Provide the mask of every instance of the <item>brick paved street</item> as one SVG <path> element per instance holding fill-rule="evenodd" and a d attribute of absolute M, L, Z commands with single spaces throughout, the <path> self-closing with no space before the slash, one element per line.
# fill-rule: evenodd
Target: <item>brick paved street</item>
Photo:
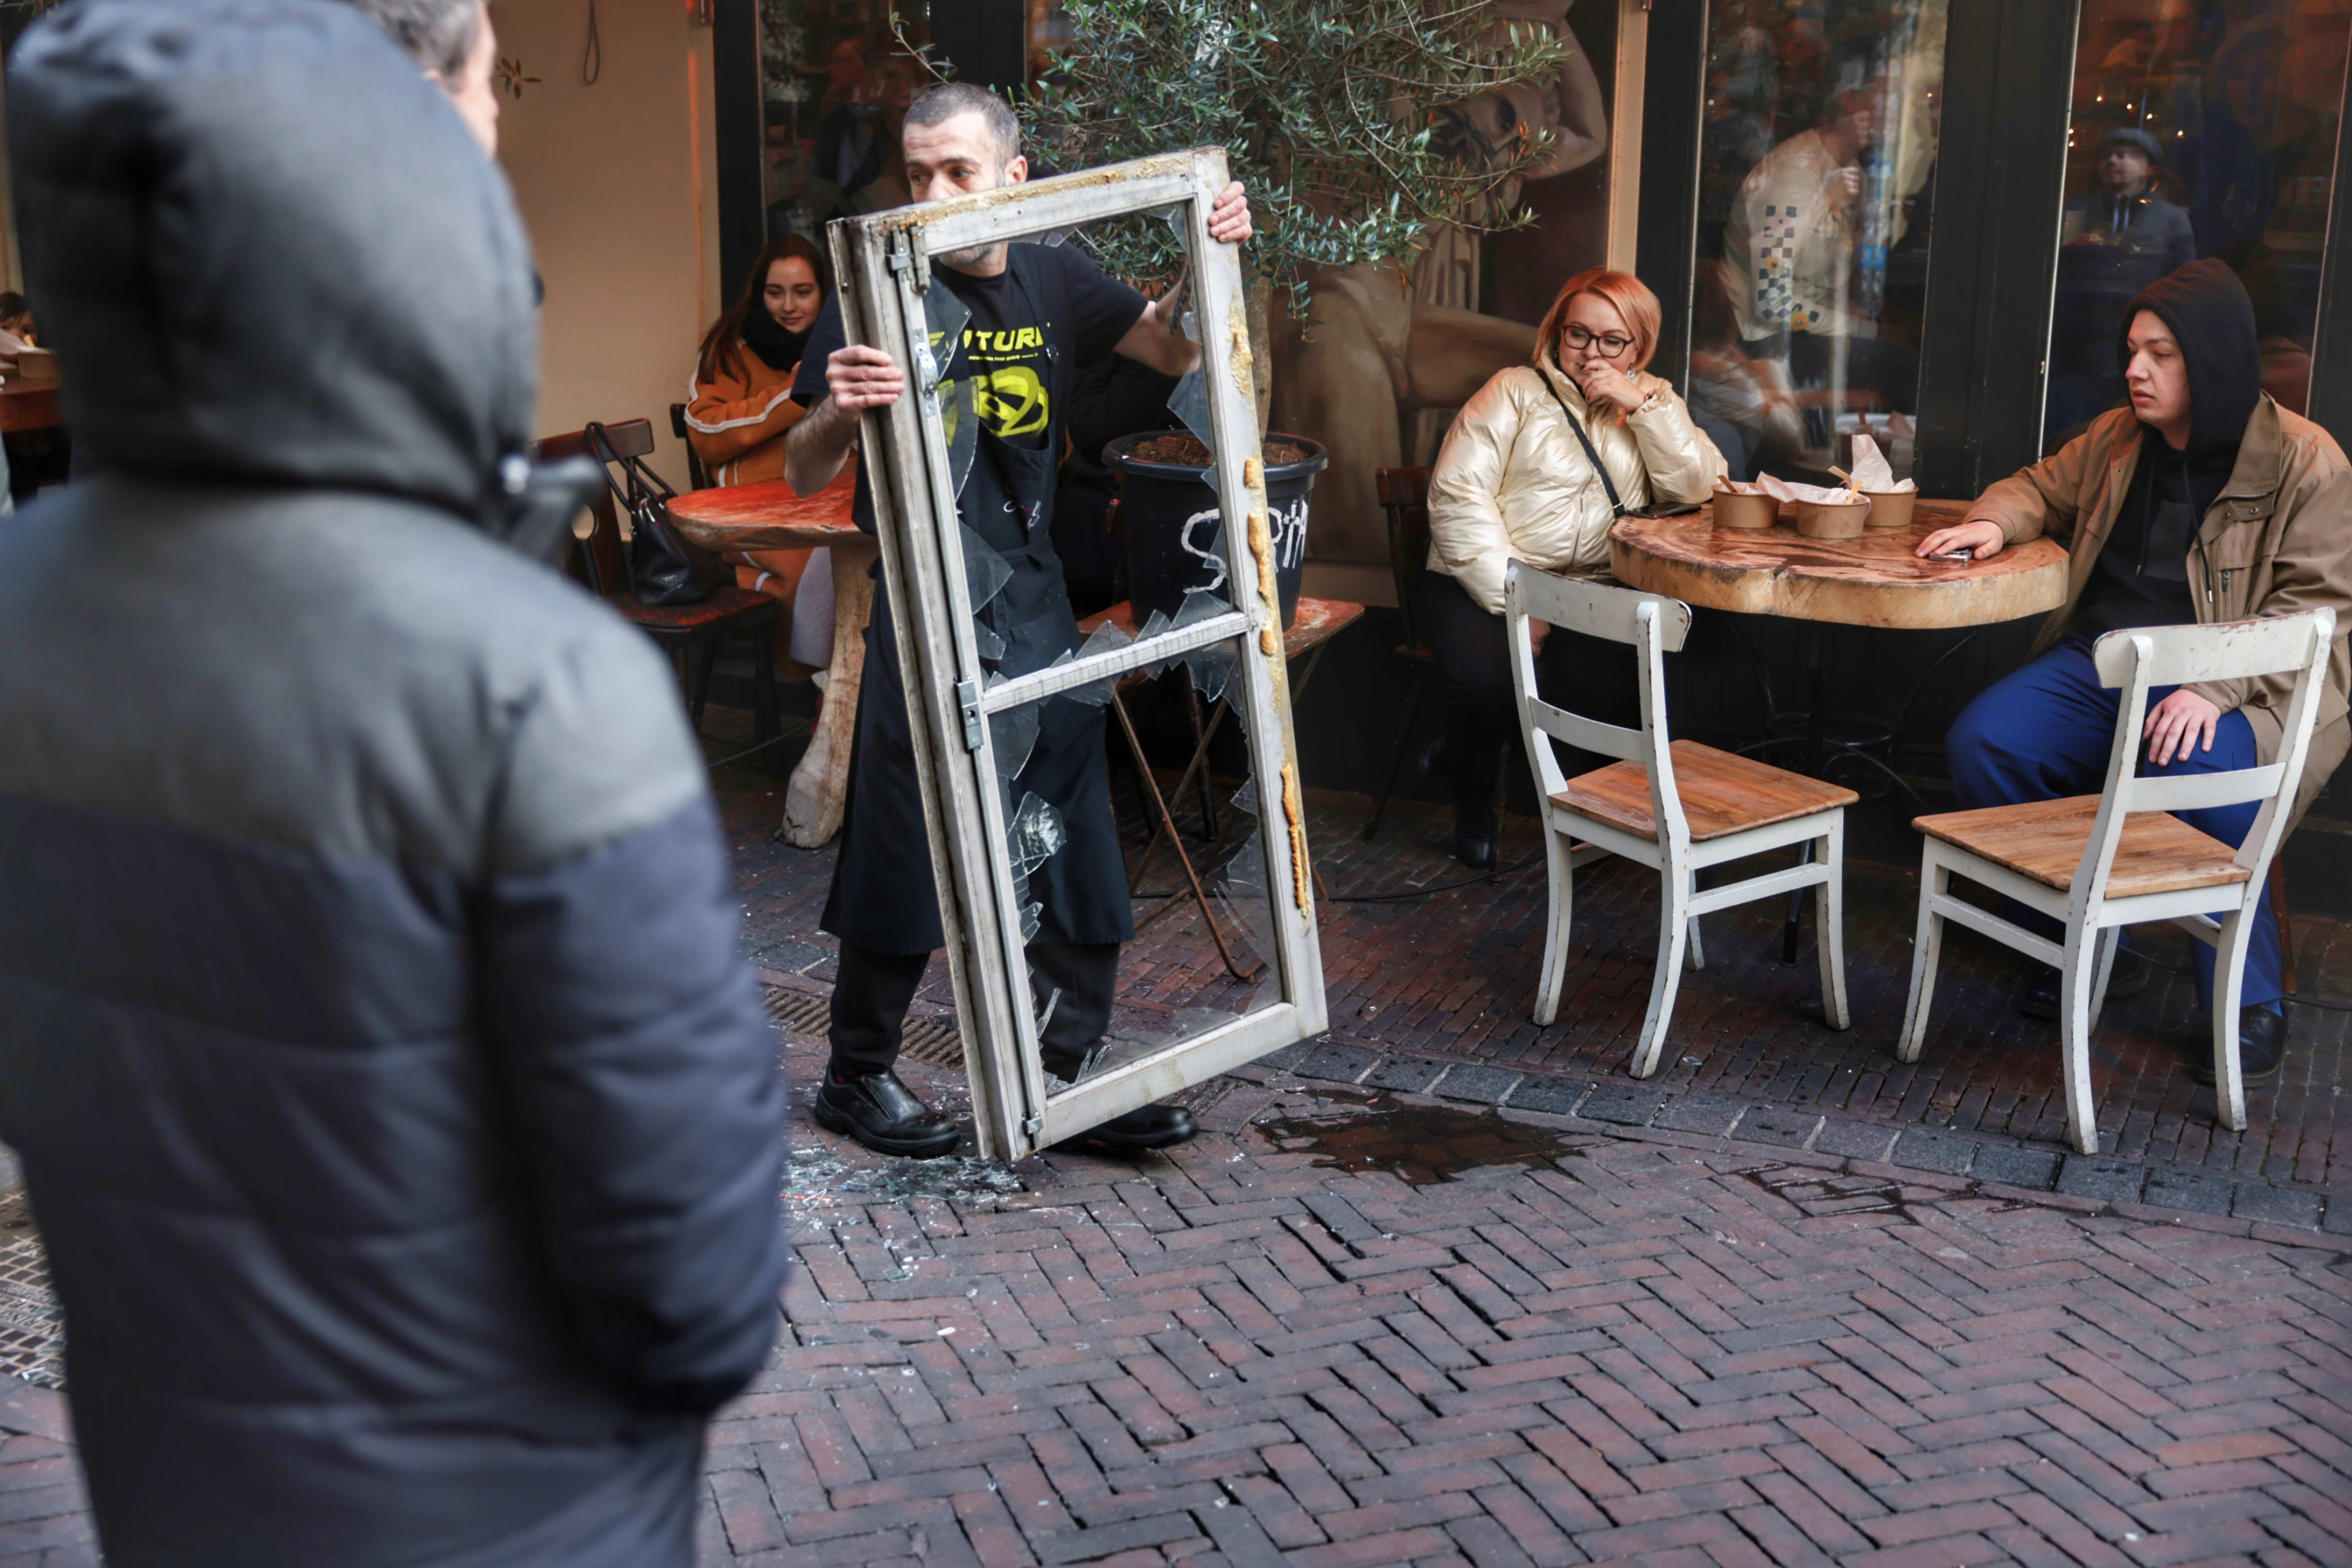
<path fill-rule="evenodd" d="M 1234 1564 L 1809 1563 L 2352 1564 L 2352 1208 L 2336 1129 L 2346 1015 L 2302 1008 L 2289 1084 L 2253 1096 L 2254 1128 L 2221 1134 L 2178 1070 L 2185 981 L 2110 1012 L 2098 1068 L 2117 1153 L 2079 1162 L 2056 1142 L 2054 1058 L 2046 1029 L 2014 1016 L 2015 968 L 1962 942 L 1925 1063 L 1892 1062 L 1911 891 L 1899 870 L 1856 864 L 1849 903 L 1856 1028 L 1841 1037 L 1820 1026 L 1810 954 L 1782 967 L 1776 910 L 1709 920 L 1710 968 L 1685 984 L 1669 1071 L 1638 1087 L 1622 1070 L 1646 982 L 1654 897 L 1633 877 L 1588 879 L 1564 1021 L 1538 1032 L 1523 1016 L 1541 923 L 1541 888 L 1524 873 L 1409 903 L 1338 903 L 1326 910 L 1334 1035 L 1189 1092 L 1206 1131 L 1193 1145 L 1130 1165 L 1061 1153 L 1004 1166 L 882 1162 L 821 1132 L 796 1109 L 788 1209 L 801 1256 L 772 1370 L 715 1427 L 699 1549 L 706 1564 Z M 749 927 L 797 1084 L 815 1078 L 831 947 L 812 931 L 830 860 L 772 843 L 773 781 L 727 771 Z M 96 1562 L 58 1392 L 0 1377 L 0 1568 L 69 1568 Z M 1340 893 L 1457 880 L 1431 846 L 1443 822 L 1412 809 L 1369 851 L 1353 843 L 1347 800 L 1317 800 L 1315 847 Z M 1184 1005 L 1206 970 L 1197 925 L 1169 917 L 1130 955 L 1127 1011 Z M 906 1076 L 931 1099 L 963 1108 L 959 1049 L 936 969 L 911 1033 Z M 2352 964 L 2335 926 L 2305 921 L 2305 991 L 2342 996 Z"/>

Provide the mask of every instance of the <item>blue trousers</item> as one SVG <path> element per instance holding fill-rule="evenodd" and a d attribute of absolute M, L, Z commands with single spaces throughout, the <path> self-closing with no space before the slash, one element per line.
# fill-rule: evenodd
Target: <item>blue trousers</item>
<path fill-rule="evenodd" d="M 1981 692 L 1958 717 L 1947 737 L 1948 756 L 1959 808 L 1973 809 L 2097 793 L 2104 785 L 2121 694 L 2099 684 L 2088 638 L 2070 635 L 2046 653 Z M 2233 771 L 2260 765 L 2254 740 L 2244 715 L 2234 710 L 2221 716 L 2210 751 L 2193 750 L 2160 768 L 2148 766 L 2144 749 L 2138 764 L 2143 777 Z M 2278 926 L 2266 898 L 2258 900 L 2242 979 L 2242 1005 L 2280 1005 L 2282 953 Z M 2180 819 L 2224 844 L 2240 846 L 2259 814 L 2259 802 L 2179 813 Z M 2210 1009 L 2215 953 L 2202 942 L 2191 942 L 2200 1007 Z M 2175 689 L 2151 689 L 2151 706 Z"/>

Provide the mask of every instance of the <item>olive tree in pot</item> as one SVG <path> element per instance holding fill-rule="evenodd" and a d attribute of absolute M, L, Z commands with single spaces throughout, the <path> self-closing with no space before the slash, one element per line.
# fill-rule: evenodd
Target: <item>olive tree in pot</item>
<path fill-rule="evenodd" d="M 1277 298 L 1305 321 L 1314 270 L 1408 261 L 1441 226 L 1507 230 L 1529 221 L 1525 211 L 1496 212 L 1491 198 L 1543 161 L 1548 136 L 1520 127 L 1508 146 L 1465 148 L 1444 111 L 1452 105 L 1558 75 L 1564 46 L 1549 26 L 1498 19 L 1486 0 L 1066 0 L 1072 41 L 1024 107 L 1024 132 L 1040 156 L 1055 166 L 1077 169 L 1193 145 L 1221 144 L 1250 195 L 1256 234 L 1244 254 L 1261 429 L 1271 394 L 1270 317 Z M 1204 479 L 1210 454 L 1190 436 L 1145 435 L 1111 442 L 1104 458 L 1122 473 L 1122 514 L 1136 614 L 1175 609 L 1187 587 L 1214 584 L 1218 502 Z M 1279 433 L 1269 437 L 1265 471 L 1286 623 L 1295 611 L 1314 477 L 1329 460 L 1318 443 Z M 1147 283 L 1171 279 L 1181 263 L 1181 244 L 1162 223 L 1142 219 L 1087 230 L 1077 237 L 1114 274 Z"/>

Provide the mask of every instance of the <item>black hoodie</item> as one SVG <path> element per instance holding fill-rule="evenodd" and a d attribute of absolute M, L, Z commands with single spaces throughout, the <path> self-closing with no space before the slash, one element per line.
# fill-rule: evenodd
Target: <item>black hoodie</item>
<path fill-rule="evenodd" d="M 2122 336 L 2142 310 L 2153 312 L 2170 329 L 2181 349 L 2189 382 L 2192 424 L 2186 449 L 2176 451 L 2155 428 L 2142 423 L 2138 459 L 2111 533 L 2101 550 L 2079 602 L 2074 628 L 2090 637 L 2126 626 L 2186 624 L 2197 619 L 2187 563 L 2206 512 L 2225 488 L 2236 463 L 2240 442 L 2262 394 L 2262 364 L 2252 300 L 2236 275 L 2221 261 L 2209 258 L 2188 264 L 2154 282 L 2134 298 L 2123 317 Z"/>
<path fill-rule="evenodd" d="M 672 672 L 643 635 L 499 537 L 536 390 L 529 254 L 506 184 L 436 89 L 356 6 L 322 0 L 74 0 L 32 24 L 7 60 L 8 147 L 30 288 L 70 374 L 63 396 L 90 471 L 0 527 L 0 1138 L 16 1149 L 71 1331 L 68 1394 L 106 1561 L 117 1568 L 669 1568 L 691 1563 L 703 1417 L 765 1363 L 786 1253 L 777 1211 L 784 1105 L 774 1042 L 742 959 L 725 849 Z"/>

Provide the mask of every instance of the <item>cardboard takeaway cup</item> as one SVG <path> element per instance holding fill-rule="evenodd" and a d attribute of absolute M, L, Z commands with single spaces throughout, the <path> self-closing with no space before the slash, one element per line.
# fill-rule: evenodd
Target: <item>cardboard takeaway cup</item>
<path fill-rule="evenodd" d="M 1864 525 L 1871 529 L 1893 529 L 1907 527 L 1911 521 L 1916 496 L 1916 490 L 1864 491 L 1871 503 Z"/>
<path fill-rule="evenodd" d="M 1712 518 L 1716 526 L 1741 530 L 1768 530 L 1777 522 L 1779 505 L 1777 498 L 1765 494 L 1748 495 L 1718 490 L 1712 494 Z"/>
<path fill-rule="evenodd" d="M 1864 531 L 1872 503 L 1867 500 L 1832 504 L 1800 500 L 1793 503 L 1796 531 L 1802 536 L 1817 540 L 1843 540 L 1860 536 Z"/>

